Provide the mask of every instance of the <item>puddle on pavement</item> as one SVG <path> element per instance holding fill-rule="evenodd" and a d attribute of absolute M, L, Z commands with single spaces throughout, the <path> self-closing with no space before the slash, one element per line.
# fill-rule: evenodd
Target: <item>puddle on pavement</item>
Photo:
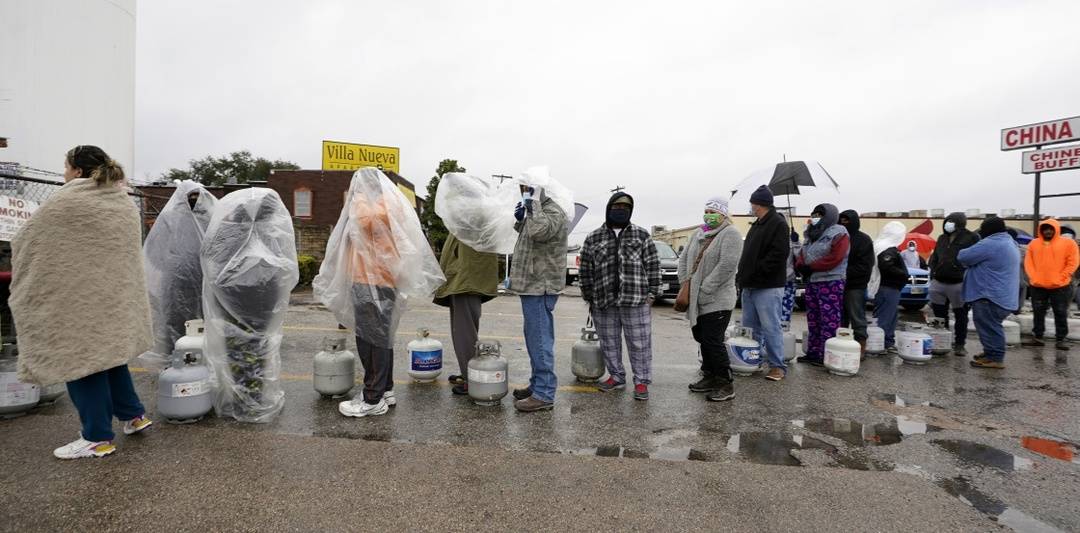
<path fill-rule="evenodd" d="M 796 449 L 816 449 L 835 454 L 838 448 L 820 440 L 807 436 L 773 432 L 748 432 L 731 436 L 727 445 L 728 450 L 753 463 L 762 464 L 794 466 L 802 466 L 801 462 L 791 452 Z"/>
<path fill-rule="evenodd" d="M 651 452 L 618 446 L 602 446 L 595 448 L 587 448 L 563 452 L 573 455 L 594 455 L 600 457 L 640 459 L 652 459 L 672 461 L 710 461 L 709 457 L 704 452 L 687 447 L 661 447 Z"/>
<path fill-rule="evenodd" d="M 985 514 L 1000 524 L 1011 528 L 1017 531 L 1041 531 L 1056 532 L 1061 530 L 1009 506 L 1003 502 L 976 489 L 969 478 L 960 476 L 954 478 L 941 480 L 936 483 L 948 493 Z"/>
<path fill-rule="evenodd" d="M 1073 443 L 1042 438 L 1031 436 L 1024 436 L 1021 440 L 1021 445 L 1027 449 L 1045 456 L 1076 464 L 1080 464 L 1080 447 Z"/>
<path fill-rule="evenodd" d="M 941 429 L 903 416 L 897 416 L 893 422 L 870 425 L 863 424 L 852 420 L 840 418 L 822 418 L 791 421 L 795 426 L 817 433 L 834 437 L 854 446 L 879 446 L 897 444 L 905 437 L 939 431 Z"/>
<path fill-rule="evenodd" d="M 883 394 L 877 394 L 872 398 L 900 407 L 914 407 L 919 406 L 926 407 L 935 406 L 932 402 L 921 400 L 916 398 L 904 397 L 894 394 L 881 393 Z"/>
<path fill-rule="evenodd" d="M 932 440 L 933 444 L 950 453 L 960 460 L 961 462 L 995 468 L 1004 472 L 1027 470 L 1033 465 L 1033 461 L 986 445 L 964 440 Z"/>

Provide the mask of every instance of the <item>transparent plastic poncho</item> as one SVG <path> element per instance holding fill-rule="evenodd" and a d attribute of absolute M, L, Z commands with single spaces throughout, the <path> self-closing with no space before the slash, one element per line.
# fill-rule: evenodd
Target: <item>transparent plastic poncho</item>
<path fill-rule="evenodd" d="M 353 176 L 342 213 L 328 241 L 325 258 L 313 283 L 314 296 L 333 312 L 338 322 L 354 332 L 358 339 L 375 347 L 392 348 L 401 315 L 412 298 L 428 299 L 446 281 L 437 260 L 423 232 L 415 209 L 389 178 L 376 168 L 364 168 L 357 171 Z"/>
<path fill-rule="evenodd" d="M 434 209 L 450 233 L 469 247 L 479 252 L 506 254 L 512 254 L 518 235 L 514 228 L 515 221 L 513 209 L 521 199 L 518 181 L 508 181 L 500 185 L 498 182 L 462 173 L 447 173 L 442 176 L 435 197 Z"/>
<path fill-rule="evenodd" d="M 279 382 L 282 330 L 291 291 L 298 282 L 299 275 L 291 217 L 275 191 L 263 188 L 253 188 L 230 193 L 219 202 L 206 232 L 201 253 L 204 276 L 204 311 L 206 323 L 206 357 L 214 371 L 215 409 L 219 416 L 228 416 L 244 422 L 268 422 L 280 411 L 284 402 L 284 393 Z"/>
<path fill-rule="evenodd" d="M 547 166 L 537 166 L 528 169 L 514 179 L 519 184 L 537 189 L 537 193 L 554 201 L 566 215 L 568 220 L 575 220 L 575 206 L 572 192 L 558 181 L 551 177 Z"/>
<path fill-rule="evenodd" d="M 161 370 L 169 363 L 175 342 L 185 334 L 185 321 L 203 318 L 202 300 L 203 276 L 200 253 L 204 235 L 218 200 L 200 184 L 193 181 L 186 180 L 177 182 L 175 191 L 157 217 L 144 243 L 144 267 L 151 310 L 154 340 L 153 348 L 139 357 L 142 363 Z"/>
<path fill-rule="evenodd" d="M 883 252 L 891 248 L 899 246 L 905 238 L 907 230 L 902 222 L 893 221 L 886 224 L 879 233 L 878 237 L 874 241 L 874 266 L 867 290 L 867 294 L 870 298 L 874 297 L 880 286 L 880 272 L 877 266 L 877 257 Z"/>

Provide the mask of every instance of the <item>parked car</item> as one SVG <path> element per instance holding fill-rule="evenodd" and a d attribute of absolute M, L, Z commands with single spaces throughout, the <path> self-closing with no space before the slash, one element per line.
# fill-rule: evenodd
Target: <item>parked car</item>
<path fill-rule="evenodd" d="M 929 301 L 928 289 L 929 283 L 929 273 L 926 269 L 908 267 L 909 282 L 901 291 L 900 304 L 905 310 L 915 311 L 923 308 Z M 796 305 L 799 310 L 805 310 L 805 284 L 800 274 L 796 274 Z M 867 301 L 872 303 L 872 299 Z"/>
<path fill-rule="evenodd" d="M 680 287 L 678 276 L 678 272 L 679 254 L 666 242 L 654 240 L 660 262 L 661 274 L 661 293 L 657 299 L 668 298 L 675 298 L 678 294 Z"/>
<path fill-rule="evenodd" d="M 566 284 L 571 285 L 578 280 L 581 260 L 580 254 L 581 246 L 571 246 L 568 250 L 566 256 Z"/>

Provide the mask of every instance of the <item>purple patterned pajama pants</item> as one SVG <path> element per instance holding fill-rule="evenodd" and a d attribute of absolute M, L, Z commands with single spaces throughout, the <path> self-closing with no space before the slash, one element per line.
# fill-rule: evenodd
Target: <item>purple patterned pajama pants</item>
<path fill-rule="evenodd" d="M 808 341 L 806 351 L 806 357 L 813 360 L 822 360 L 824 356 L 824 347 L 827 340 L 835 336 L 836 332 L 840 325 L 844 306 L 845 279 L 821 282 L 812 282 L 807 284 L 804 296 L 807 310 L 808 333 Z"/>

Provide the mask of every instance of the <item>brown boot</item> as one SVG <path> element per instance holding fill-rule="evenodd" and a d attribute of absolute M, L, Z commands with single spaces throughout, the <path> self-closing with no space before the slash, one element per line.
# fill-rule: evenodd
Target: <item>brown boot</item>
<path fill-rule="evenodd" d="M 866 359 L 866 348 L 867 342 L 864 338 L 864 340 L 859 340 L 857 341 L 860 346 L 860 361 L 862 361 Z"/>
<path fill-rule="evenodd" d="M 515 401 L 514 404 L 515 408 L 520 412 L 533 412 L 545 410 L 551 410 L 553 407 L 553 403 L 545 402 L 531 396 L 531 397 L 521 400 Z"/>

